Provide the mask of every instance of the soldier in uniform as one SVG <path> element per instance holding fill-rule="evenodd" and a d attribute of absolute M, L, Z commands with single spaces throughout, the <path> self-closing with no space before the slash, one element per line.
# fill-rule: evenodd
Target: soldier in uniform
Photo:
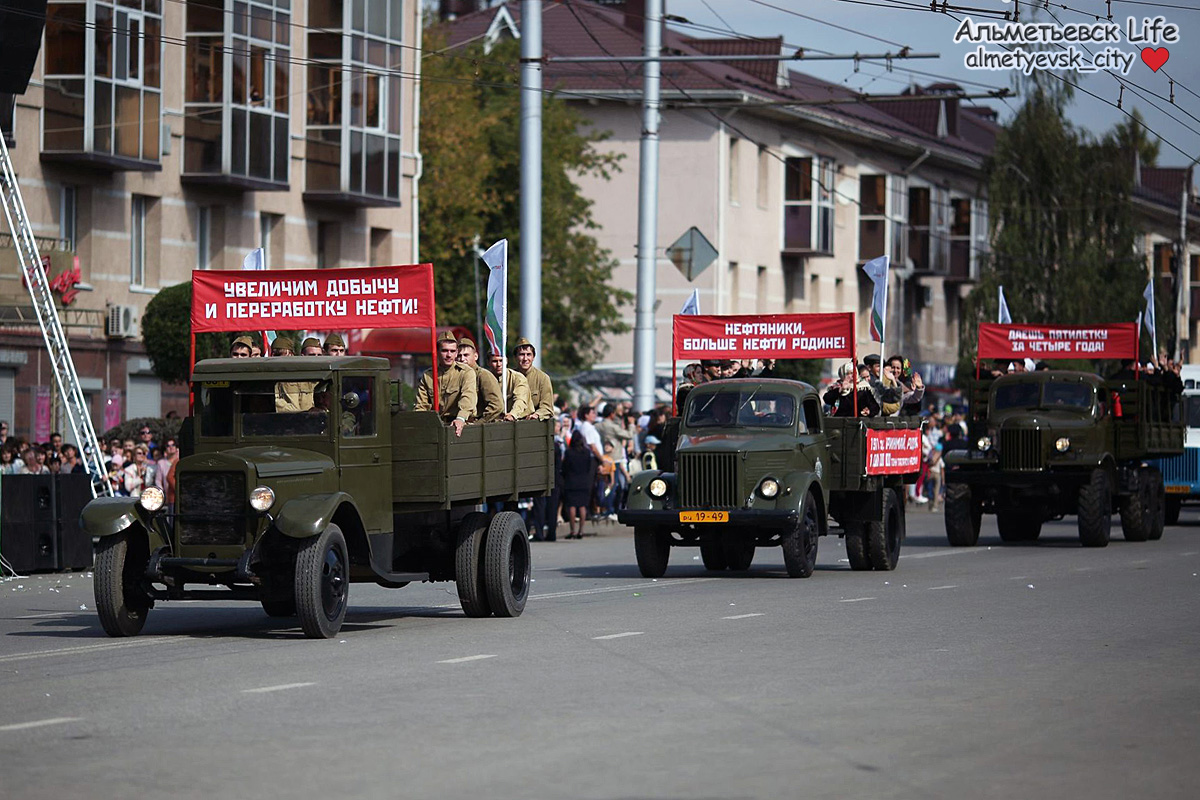
<path fill-rule="evenodd" d="M 290 338 L 282 336 L 278 336 L 271 342 L 271 355 L 275 357 L 294 356 L 294 344 Z"/>
<path fill-rule="evenodd" d="M 491 373 L 498 379 L 502 379 L 506 394 L 506 407 L 508 411 L 504 414 L 503 419 L 509 421 L 528 418 L 531 414 L 530 392 L 527 380 L 518 372 L 504 366 L 504 359 L 502 355 L 493 353 L 490 358 Z"/>
<path fill-rule="evenodd" d="M 250 358 L 254 341 L 248 336 L 240 336 L 234 339 L 230 347 L 229 358 Z"/>
<path fill-rule="evenodd" d="M 317 356 L 325 354 L 319 340 L 314 337 L 308 337 L 301 343 L 301 356 Z"/>
<path fill-rule="evenodd" d="M 499 420 L 504 412 L 504 400 L 499 383 L 493 374 L 478 365 L 478 350 L 470 339 L 464 337 L 459 340 L 458 362 L 472 369 L 477 379 L 478 401 L 476 416 L 479 421 L 488 422 Z"/>
<path fill-rule="evenodd" d="M 313 407 L 313 388 L 316 382 L 310 381 L 277 381 L 275 387 L 275 411 L 286 413 L 304 412 Z M 274 339 L 271 344 L 272 355 L 276 357 L 292 356 L 294 352 L 294 344 L 290 338 L 279 336 Z"/>
<path fill-rule="evenodd" d="M 346 356 L 346 346 L 342 337 L 338 334 L 330 334 L 326 339 L 324 346 L 325 354 L 332 356 Z"/>
<path fill-rule="evenodd" d="M 477 406 L 477 382 L 468 367 L 457 363 L 458 344 L 451 331 L 444 331 L 437 339 L 439 366 L 438 404 L 442 420 L 453 427 L 457 436 L 461 436 L 462 428 L 474 417 Z M 414 411 L 433 410 L 434 389 L 431 368 L 424 373 L 418 389 Z"/>
<path fill-rule="evenodd" d="M 517 340 L 514 350 L 517 371 L 527 379 L 530 398 L 530 412 L 524 417 L 542 420 L 551 419 L 554 415 L 552 384 L 548 376 L 542 371 L 533 365 L 535 350 L 531 342 L 524 336 Z"/>

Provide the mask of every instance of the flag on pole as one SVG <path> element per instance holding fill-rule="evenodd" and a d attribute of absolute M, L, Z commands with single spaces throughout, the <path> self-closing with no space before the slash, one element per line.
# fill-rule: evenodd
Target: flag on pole
<path fill-rule="evenodd" d="M 489 268 L 484 332 L 492 352 L 504 355 L 506 351 L 507 303 L 507 274 L 508 244 L 507 239 L 502 239 L 490 247 L 481 257 L 483 261 Z"/>
<path fill-rule="evenodd" d="M 1152 360 L 1157 360 L 1158 356 L 1155 311 L 1154 288 L 1154 281 L 1152 277 L 1148 283 L 1143 295 L 1147 303 L 1146 311 L 1142 318 L 1142 322 L 1146 327 L 1152 338 L 1153 349 Z"/>
<path fill-rule="evenodd" d="M 265 254 L 263 248 L 256 248 L 248 253 L 243 262 L 242 270 L 265 270 Z"/>
<path fill-rule="evenodd" d="M 692 293 L 679 312 L 682 315 L 700 315 L 700 310 L 698 289 L 693 289 Z"/>
<path fill-rule="evenodd" d="M 998 324 L 1012 324 L 1012 319 L 1006 301 L 1004 294 L 1003 286 L 999 286 L 999 293 Z"/>
<path fill-rule="evenodd" d="M 889 256 L 885 255 L 869 261 L 863 265 L 863 270 L 871 279 L 873 283 L 873 289 L 870 334 L 873 341 L 883 342 L 886 322 Z"/>

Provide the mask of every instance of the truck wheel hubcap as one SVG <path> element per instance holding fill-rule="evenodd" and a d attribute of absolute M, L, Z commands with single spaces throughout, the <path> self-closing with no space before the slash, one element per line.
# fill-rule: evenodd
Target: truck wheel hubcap
<path fill-rule="evenodd" d="M 321 590 L 323 610 L 328 619 L 333 619 L 337 618 L 345 601 L 346 585 L 345 564 L 337 548 L 331 547 L 326 551 L 322 572 Z"/>

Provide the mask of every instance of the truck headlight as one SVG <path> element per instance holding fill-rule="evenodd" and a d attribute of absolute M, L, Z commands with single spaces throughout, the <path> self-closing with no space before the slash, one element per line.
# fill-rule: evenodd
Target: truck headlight
<path fill-rule="evenodd" d="M 650 482 L 648 489 L 649 493 L 652 497 L 660 499 L 666 495 L 668 489 L 666 481 L 660 478 L 656 478 Z"/>
<path fill-rule="evenodd" d="M 1055 443 L 1056 450 L 1061 453 L 1066 452 L 1070 447 L 1070 440 L 1066 437 L 1058 438 Z"/>
<path fill-rule="evenodd" d="M 766 478 L 761 483 L 759 487 L 759 492 L 761 496 L 767 499 L 772 499 L 778 495 L 780 486 L 776 480 L 771 478 Z"/>
<path fill-rule="evenodd" d="M 992 440 L 990 436 L 982 436 L 977 441 L 976 446 L 979 451 L 986 451 L 992 448 Z"/>
<path fill-rule="evenodd" d="M 268 487 L 257 487 L 250 492 L 250 504 L 254 510 L 260 513 L 268 511 L 274 503 L 275 499 L 275 495 L 272 489 Z"/>
<path fill-rule="evenodd" d="M 154 485 L 143 489 L 142 493 L 139 499 L 140 505 L 146 510 L 152 512 L 158 511 L 164 505 L 165 499 L 164 491 Z"/>

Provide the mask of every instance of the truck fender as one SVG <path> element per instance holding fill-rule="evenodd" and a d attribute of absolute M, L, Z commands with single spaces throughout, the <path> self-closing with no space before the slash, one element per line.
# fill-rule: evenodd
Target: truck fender
<path fill-rule="evenodd" d="M 275 527 L 287 537 L 300 539 L 307 538 L 321 533 L 333 519 L 339 507 L 344 503 L 350 504 L 357 516 L 358 512 L 351 495 L 341 491 L 331 493 L 311 495 L 293 499 L 284 504 L 274 521 Z"/>
<path fill-rule="evenodd" d="M 137 498 L 127 497 L 99 497 L 89 502 L 80 514 L 80 525 L 89 536 L 98 537 L 112 536 L 127 530 L 135 531 L 146 537 L 151 552 L 168 544 L 169 537 L 162 525 L 162 518 L 142 509 Z"/>
<path fill-rule="evenodd" d="M 627 499 L 626 508 L 633 510 L 653 510 L 656 503 L 661 503 L 650 496 L 648 489 L 649 483 L 655 479 L 661 477 L 667 481 L 669 489 L 663 500 L 672 498 L 674 494 L 674 474 L 656 470 L 643 470 L 634 475 L 631 481 Z"/>
<path fill-rule="evenodd" d="M 817 510 L 822 532 L 827 529 L 827 515 L 828 501 L 819 478 L 813 471 L 797 471 L 786 474 L 783 479 L 783 485 L 787 493 L 780 503 L 780 507 L 794 509 L 799 513 L 806 493 L 812 490 L 818 506 Z"/>

